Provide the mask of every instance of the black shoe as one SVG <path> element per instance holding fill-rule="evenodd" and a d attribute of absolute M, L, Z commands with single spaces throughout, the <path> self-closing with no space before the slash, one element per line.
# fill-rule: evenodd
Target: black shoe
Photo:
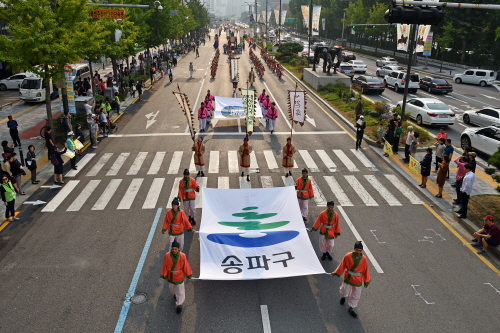
<path fill-rule="evenodd" d="M 175 301 L 177 300 L 176 297 L 175 293 L 173 297 Z"/>
<path fill-rule="evenodd" d="M 244 177 L 244 172 L 242 172 L 241 175 L 241 177 Z"/>
<path fill-rule="evenodd" d="M 77 170 L 77 167 L 72 167 L 73 170 Z"/>
<path fill-rule="evenodd" d="M 307 222 L 307 218 L 305 217 L 303 217 L 303 221 L 306 222 Z"/>
<path fill-rule="evenodd" d="M 462 211 L 460 210 L 454 211 L 458 214 L 462 214 Z"/>
<path fill-rule="evenodd" d="M 179 314 L 182 312 L 182 306 L 178 305 L 176 308 L 176 313 Z"/>
<path fill-rule="evenodd" d="M 482 248 L 482 244 L 480 243 L 475 242 L 477 243 L 471 245 L 478 248 Z"/>
<path fill-rule="evenodd" d="M 271 134 L 273 134 L 273 130 L 271 130 Z"/>
<path fill-rule="evenodd" d="M 290 176 L 289 175 L 287 172 L 285 176 L 286 178 Z"/>
<path fill-rule="evenodd" d="M 466 215 L 459 215 L 458 218 L 465 219 L 466 217 Z"/>
<path fill-rule="evenodd" d="M 250 179 L 248 174 L 246 179 L 249 183 L 250 181 Z"/>
<path fill-rule="evenodd" d="M 191 225 L 194 226 L 196 225 L 196 222 L 193 217 L 191 220 Z"/>
<path fill-rule="evenodd" d="M 456 187 L 456 184 L 451 184 L 452 187 Z"/>
<path fill-rule="evenodd" d="M 479 241 L 476 239 L 473 239 L 470 241 L 475 243 Z"/>
<path fill-rule="evenodd" d="M 344 298 L 343 296 L 340 300 L 340 305 L 344 305 L 346 300 L 345 296 Z"/>
<path fill-rule="evenodd" d="M 205 177 L 205 175 L 203 171 L 201 171 L 201 177 Z"/>
<path fill-rule="evenodd" d="M 356 313 L 352 307 L 349 307 L 348 311 L 349 313 L 352 317 L 357 318 L 357 314 Z"/>
<path fill-rule="evenodd" d="M 322 258 L 321 256 L 321 260 L 325 260 L 326 258 L 326 253 L 323 253 Z"/>
<path fill-rule="evenodd" d="M 331 262 L 333 259 L 331 255 L 329 254 L 331 253 L 326 253 L 326 255 Z"/>
<path fill-rule="evenodd" d="M 292 176 L 291 170 L 290 172 L 289 170 L 289 175 Z"/>

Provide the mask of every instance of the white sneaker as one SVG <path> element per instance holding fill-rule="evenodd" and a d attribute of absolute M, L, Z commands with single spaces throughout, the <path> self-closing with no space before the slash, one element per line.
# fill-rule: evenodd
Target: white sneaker
<path fill-rule="evenodd" d="M 21 220 L 19 218 L 15 217 L 12 219 L 18 221 L 16 220 Z"/>
<path fill-rule="evenodd" d="M 92 146 L 93 149 L 97 149 L 99 147 L 95 146 Z"/>

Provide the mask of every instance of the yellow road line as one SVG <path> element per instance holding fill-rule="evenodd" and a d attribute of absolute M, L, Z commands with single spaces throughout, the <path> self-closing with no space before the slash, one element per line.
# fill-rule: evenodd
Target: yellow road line
<path fill-rule="evenodd" d="M 5 220 L 4 223 L 3 222 L 1 226 L 0 224 L 0 232 L 9 225 L 11 221 L 7 220 Z M 20 213 L 17 211 L 15 211 L 14 216 L 16 216 Z"/>
<path fill-rule="evenodd" d="M 133 104 L 140 98 L 138 97 L 136 97 L 137 98 L 133 99 L 135 100 L 130 103 Z"/>
<path fill-rule="evenodd" d="M 477 254 L 477 249 L 476 249 L 466 240 L 450 225 L 440 216 L 439 216 L 435 210 L 431 208 L 428 204 L 423 204 L 423 206 L 429 210 L 447 229 L 451 232 L 470 250 L 484 263 L 492 270 L 498 275 L 500 276 L 500 270 L 499 270 L 490 262 L 482 255 Z"/>
<path fill-rule="evenodd" d="M 31 110 L 36 107 L 41 106 L 37 104 L 35 105 L 34 105 L 28 108 L 13 115 L 11 116 L 16 117 L 20 115 Z M 0 124 L 8 121 L 8 118 L 6 118 L 2 120 L 1 119 Z"/>

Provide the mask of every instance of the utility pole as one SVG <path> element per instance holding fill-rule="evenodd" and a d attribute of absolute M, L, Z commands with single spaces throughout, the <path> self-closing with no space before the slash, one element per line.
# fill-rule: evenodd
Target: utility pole
<path fill-rule="evenodd" d="M 265 21 L 266 19 L 265 25 L 266 39 L 267 41 L 268 35 L 268 0 L 266 0 L 265 13 Z"/>
<path fill-rule="evenodd" d="M 312 0 L 310 0 L 309 3 L 309 22 L 308 41 L 308 53 L 307 58 L 309 59 L 311 47 L 312 28 Z M 311 70 L 315 71 L 315 62 L 313 57 L 313 69 Z"/>
<path fill-rule="evenodd" d="M 279 3 L 279 8 L 278 29 L 278 44 L 281 39 L 281 26 L 282 16 L 281 18 L 282 13 L 281 4 L 282 6 L 282 1 L 280 0 Z"/>

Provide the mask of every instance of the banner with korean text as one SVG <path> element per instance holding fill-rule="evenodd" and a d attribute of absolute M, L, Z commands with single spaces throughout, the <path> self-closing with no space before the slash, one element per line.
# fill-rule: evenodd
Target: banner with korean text
<path fill-rule="evenodd" d="M 312 21 L 312 35 L 319 35 L 319 24 L 321 12 L 321 5 L 315 5 L 313 6 Z"/>
<path fill-rule="evenodd" d="M 246 132 L 250 134 L 254 131 L 255 113 L 255 90 L 251 89 L 241 89 L 242 97 L 242 102 L 244 107 L 246 127 Z"/>
<path fill-rule="evenodd" d="M 242 98 L 235 98 L 215 96 L 214 115 L 214 119 L 245 119 L 245 110 Z M 259 101 L 255 101 L 255 109 L 254 118 L 263 118 L 262 109 L 258 102 Z"/>
<path fill-rule="evenodd" d="M 325 273 L 312 246 L 302 219 L 294 186 L 283 187 L 246 189 L 228 189 L 202 188 L 203 203 L 202 218 L 199 234 L 200 238 L 200 279 L 215 280 L 247 280 L 277 278 Z"/>
<path fill-rule="evenodd" d="M 288 90 L 289 119 L 296 123 L 300 123 L 301 126 L 303 126 L 305 119 L 306 114 L 306 110 L 305 91 Z"/>
<path fill-rule="evenodd" d="M 393 155 L 393 151 L 392 146 L 387 140 L 385 140 L 383 148 L 383 152 L 389 155 L 390 156 L 392 156 Z"/>
<path fill-rule="evenodd" d="M 409 157 L 409 169 L 415 173 L 417 174 L 421 173 L 419 171 L 420 167 L 419 163 L 414 157 L 410 156 Z"/>

